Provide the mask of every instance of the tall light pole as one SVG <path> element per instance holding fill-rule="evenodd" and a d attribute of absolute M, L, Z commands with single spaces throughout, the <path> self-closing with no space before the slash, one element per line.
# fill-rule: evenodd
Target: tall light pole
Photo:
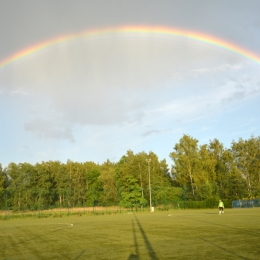
<path fill-rule="evenodd" d="M 148 167 L 149 181 L 149 189 L 150 203 L 150 212 L 152 212 L 152 207 L 151 192 L 151 188 L 150 173 L 150 165 L 151 159 L 146 159 L 147 164 L 148 162 Z"/>

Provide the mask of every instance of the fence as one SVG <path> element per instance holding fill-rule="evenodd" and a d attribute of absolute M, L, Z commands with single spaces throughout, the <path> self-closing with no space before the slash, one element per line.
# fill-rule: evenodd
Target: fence
<path fill-rule="evenodd" d="M 247 208 L 260 207 L 260 199 L 254 199 L 252 200 L 237 200 L 232 202 L 232 208 Z"/>
<path fill-rule="evenodd" d="M 103 190 L 93 188 L 88 190 L 86 189 L 82 190 L 80 194 L 76 189 L 65 189 L 59 192 L 48 189 L 34 189 L 30 191 L 26 190 L 22 192 L 8 188 L 0 192 L 0 215 L 4 212 L 8 213 L 7 215 L 14 213 L 21 214 L 32 212 L 33 216 L 41 216 L 43 212 L 48 212 L 52 214 L 59 215 L 68 214 L 66 215 L 75 214 L 74 210 L 80 214 L 91 213 L 107 214 L 115 212 L 120 213 L 124 211 L 140 211 L 149 210 L 150 201 L 149 200 L 149 190 L 146 186 L 139 195 L 139 197 L 144 196 L 146 199 L 145 203 L 136 202 L 132 199 L 130 206 L 127 206 L 122 203 L 123 196 L 119 188 L 114 200 L 115 201 L 107 201 L 107 197 Z M 185 187 L 169 187 L 157 186 L 153 185 L 151 192 L 151 203 L 155 210 L 156 211 L 160 211 L 172 209 L 195 209 L 218 208 L 218 200 L 221 198 L 225 205 L 225 208 L 234 208 L 259 207 L 260 202 L 259 199 L 247 200 L 238 200 L 234 201 L 230 198 L 221 197 L 217 194 L 209 196 L 192 196 L 191 192 Z"/>

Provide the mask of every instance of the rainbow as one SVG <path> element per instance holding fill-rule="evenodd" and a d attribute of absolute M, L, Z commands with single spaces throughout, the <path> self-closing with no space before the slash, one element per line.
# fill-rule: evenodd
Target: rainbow
<path fill-rule="evenodd" d="M 103 34 L 109 34 L 118 33 L 122 34 L 131 33 L 143 35 L 152 34 L 166 36 L 177 36 L 201 42 L 221 48 L 230 51 L 253 61 L 260 64 L 260 56 L 238 45 L 224 40 L 216 37 L 199 32 L 181 29 L 165 27 L 141 26 L 122 26 L 120 27 L 116 27 L 99 29 L 89 30 L 77 33 L 60 36 L 44 41 L 28 47 L 17 52 L 11 55 L 0 61 L 0 69 L 12 63 L 25 57 L 33 54 L 37 52 L 59 43 L 66 42 L 80 38 L 96 36 Z"/>

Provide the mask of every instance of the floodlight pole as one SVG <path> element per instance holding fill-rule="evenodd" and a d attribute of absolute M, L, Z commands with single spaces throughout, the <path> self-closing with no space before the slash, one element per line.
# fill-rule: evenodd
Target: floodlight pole
<path fill-rule="evenodd" d="M 150 173 L 150 165 L 151 159 L 146 159 L 146 161 L 148 164 L 148 172 L 149 176 L 148 174 L 149 178 L 149 189 L 150 203 L 150 212 L 152 212 L 152 205 L 151 192 L 151 188 Z"/>

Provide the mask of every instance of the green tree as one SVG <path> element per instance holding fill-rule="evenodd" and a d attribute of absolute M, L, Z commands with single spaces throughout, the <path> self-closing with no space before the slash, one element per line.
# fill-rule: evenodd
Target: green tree
<path fill-rule="evenodd" d="M 98 168 L 94 168 L 92 169 L 86 173 L 87 182 L 86 193 L 86 203 L 89 205 L 95 206 L 102 202 L 103 196 L 103 189 L 102 184 L 99 178 L 100 174 L 100 170 Z"/>
<path fill-rule="evenodd" d="M 196 186 L 195 181 L 199 172 L 199 163 L 198 144 L 198 140 L 195 139 L 187 135 L 183 135 L 179 142 L 174 147 L 175 152 L 170 153 L 170 157 L 174 162 L 173 172 L 176 178 L 177 183 L 182 186 L 186 186 L 190 188 L 194 199 L 195 195 L 195 188 Z"/>
<path fill-rule="evenodd" d="M 100 170 L 100 174 L 98 178 L 98 179 L 101 183 L 103 190 L 104 194 L 103 199 L 103 203 L 106 205 L 114 205 L 118 204 L 118 194 L 116 184 L 116 178 L 115 173 L 116 175 L 115 168 L 115 163 L 111 163 L 108 159 L 106 162 L 101 165 Z"/>
<path fill-rule="evenodd" d="M 35 188 L 35 192 L 36 196 L 35 197 L 37 200 L 37 208 L 41 209 L 45 209 L 50 207 L 51 204 L 52 206 L 55 202 L 54 197 L 55 199 L 55 178 L 54 173 L 52 167 L 53 169 L 54 162 L 50 161 L 46 162 L 43 161 L 42 163 L 37 163 L 34 167 L 35 171 L 34 178 L 34 183 L 33 187 Z"/>
<path fill-rule="evenodd" d="M 247 188 L 247 198 L 253 198 L 258 196 L 260 192 L 260 170 L 259 172 L 260 166 L 260 137 L 256 138 L 252 136 L 249 140 L 243 140 L 241 137 L 238 142 L 232 142 L 232 152 L 234 153 L 236 166 L 242 177 L 245 180 Z"/>
<path fill-rule="evenodd" d="M 134 207 L 136 208 L 144 205 L 145 203 L 146 205 L 146 200 L 142 198 L 141 189 L 141 188 L 138 184 L 138 180 L 136 179 L 132 176 L 128 176 L 126 179 L 126 180 L 123 191 L 121 194 L 121 200 L 120 202 L 121 206 L 129 208 L 133 208 Z"/>
<path fill-rule="evenodd" d="M 210 140 L 209 146 L 209 150 L 213 157 L 215 158 L 216 162 L 215 166 L 216 180 L 220 198 L 224 198 L 227 196 L 228 182 L 228 169 L 227 167 L 229 163 L 230 162 L 225 160 L 229 158 L 227 156 L 223 157 L 223 154 L 225 151 L 223 144 L 217 139 L 213 139 L 215 140 Z"/>
<path fill-rule="evenodd" d="M 30 188 L 30 176 L 28 173 L 27 168 L 31 168 L 31 165 L 26 163 L 24 164 L 19 163 L 21 164 L 10 163 L 6 168 L 6 172 L 7 174 L 10 179 L 8 188 L 10 192 L 11 198 L 10 197 L 10 202 L 14 209 L 22 209 L 27 208 L 29 199 L 28 198 L 29 194 L 28 191 Z"/>
<path fill-rule="evenodd" d="M 165 191 L 165 187 L 171 187 L 172 181 L 169 172 L 168 167 L 165 160 L 159 161 L 157 155 L 152 152 L 147 153 L 143 152 L 136 154 L 135 155 L 130 149 L 120 160 L 117 165 L 116 170 L 116 178 L 117 188 L 119 192 L 123 191 L 124 184 L 126 183 L 130 175 L 137 181 L 139 186 L 141 190 L 142 199 L 148 201 L 150 200 L 149 186 L 149 175 L 147 159 L 150 159 L 150 180 L 152 193 L 152 201 L 156 203 L 161 195 Z"/>
<path fill-rule="evenodd" d="M 50 163 L 50 171 L 52 179 L 52 184 L 50 193 L 52 197 L 52 204 L 61 208 L 66 206 L 66 198 L 67 190 L 69 186 L 68 176 L 66 170 L 66 166 L 59 161 L 53 161 L 51 162 Z"/>
<path fill-rule="evenodd" d="M 2 165 L 0 162 L 0 209 L 3 208 L 1 209 L 5 208 L 6 204 L 7 196 L 6 197 L 7 193 L 8 181 L 7 176 L 4 169 L 3 170 Z"/>
<path fill-rule="evenodd" d="M 237 159 L 236 158 L 236 154 L 233 150 L 224 148 L 223 144 L 218 141 L 220 140 L 214 139 L 209 145 L 210 151 L 216 160 L 215 173 L 216 171 L 216 181 L 219 192 L 219 197 L 222 198 L 231 200 L 244 198 L 245 194 L 245 187 L 246 183 L 237 167 L 236 163 Z"/>
<path fill-rule="evenodd" d="M 198 165 L 199 169 L 198 173 L 194 176 L 194 182 L 196 186 L 197 195 L 202 199 L 205 200 L 205 199 L 216 195 L 217 193 L 216 172 L 215 173 L 216 164 L 216 160 L 210 151 L 207 144 L 204 145 L 200 146 L 199 152 L 199 158 Z"/>

